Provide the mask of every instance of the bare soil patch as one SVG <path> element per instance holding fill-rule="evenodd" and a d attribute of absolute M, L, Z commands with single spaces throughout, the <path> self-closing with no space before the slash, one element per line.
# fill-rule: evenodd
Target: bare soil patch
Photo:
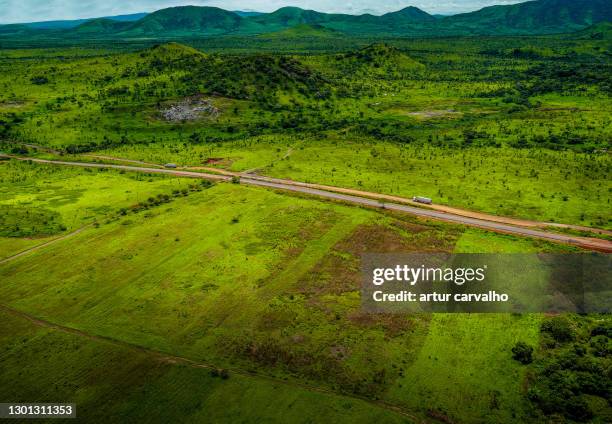
<path fill-rule="evenodd" d="M 447 109 L 445 110 L 427 110 L 411 112 L 407 112 L 406 115 L 416 117 L 422 119 L 427 119 L 447 117 L 458 117 L 462 113 L 452 109 Z"/>

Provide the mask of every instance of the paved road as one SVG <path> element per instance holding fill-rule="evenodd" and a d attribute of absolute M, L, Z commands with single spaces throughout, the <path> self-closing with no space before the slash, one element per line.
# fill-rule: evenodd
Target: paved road
<path fill-rule="evenodd" d="M 350 188 L 339 187 L 313 183 L 308 183 L 286 179 L 282 179 L 254 174 L 249 171 L 239 172 L 232 172 L 218 168 L 208 167 L 183 167 L 179 169 L 192 170 L 202 170 L 224 175 L 235 176 L 283 184 L 306 187 L 331 192 L 333 192 L 380 200 L 387 202 L 411 205 L 438 211 L 447 214 L 488 221 L 496 222 L 513 226 L 541 229 L 548 227 L 552 229 L 570 229 L 595 233 L 612 236 L 612 231 L 596 228 L 570 224 L 537 221 L 496 215 L 438 204 L 423 204 L 416 202 L 409 198 L 392 195 L 371 192 Z M 119 160 L 117 157 L 113 160 Z"/>
<path fill-rule="evenodd" d="M 413 215 L 466 225 L 503 233 L 532 237 L 579 246 L 587 249 L 608 252 L 612 252 L 612 243 L 606 240 L 583 237 L 578 237 L 557 233 L 553 233 L 526 228 L 518 227 L 480 219 L 465 217 L 437 211 L 394 203 L 383 202 L 367 198 L 330 192 L 322 190 L 245 178 L 241 178 L 241 183 L 303 193 L 361 205 L 405 212 Z"/>
<path fill-rule="evenodd" d="M 398 211 L 421 217 L 445 221 L 484 229 L 496 232 L 537 238 L 555 242 L 568 244 L 591 250 L 612 253 L 612 242 L 601 239 L 574 236 L 515 226 L 497 222 L 428 209 L 415 207 L 403 204 L 382 201 L 369 198 L 327 191 L 303 186 L 271 181 L 243 175 L 240 180 L 241 184 L 265 187 L 273 189 L 302 193 L 328 199 L 364 206 Z M 138 172 L 166 174 L 183 177 L 206 179 L 218 181 L 228 181 L 232 177 L 225 175 L 211 174 L 171 169 L 166 169 L 97 163 L 74 162 L 16 157 L 5 155 L 0 155 L 26 161 L 30 160 L 38 163 L 95 168 L 107 168 Z"/>

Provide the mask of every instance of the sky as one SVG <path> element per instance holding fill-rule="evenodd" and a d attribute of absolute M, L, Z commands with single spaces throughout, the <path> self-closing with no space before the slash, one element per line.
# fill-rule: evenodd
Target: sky
<path fill-rule="evenodd" d="M 356 14 L 369 13 L 377 15 L 401 9 L 408 6 L 414 6 L 433 14 L 453 14 L 477 10 L 483 7 L 498 4 L 514 4 L 525 0 L 346 0 L 342 1 L 320 0 L 0 0 L 0 24 L 88 18 L 143 12 L 151 12 L 167 7 L 186 5 L 214 6 L 229 10 L 270 12 L 284 6 L 294 6 L 323 12 Z"/>

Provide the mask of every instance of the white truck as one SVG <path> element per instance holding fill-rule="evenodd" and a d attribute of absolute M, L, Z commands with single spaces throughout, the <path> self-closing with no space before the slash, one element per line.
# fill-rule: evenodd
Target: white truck
<path fill-rule="evenodd" d="M 430 198 L 419 196 L 415 196 L 411 199 L 415 202 L 426 204 L 432 204 L 432 199 Z"/>

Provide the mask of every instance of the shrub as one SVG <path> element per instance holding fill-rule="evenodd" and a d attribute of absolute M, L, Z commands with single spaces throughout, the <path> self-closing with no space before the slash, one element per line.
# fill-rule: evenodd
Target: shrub
<path fill-rule="evenodd" d="M 599 335 L 594 337 L 590 340 L 590 345 L 595 356 L 602 357 L 608 356 L 612 351 L 612 346 L 609 338 L 603 335 Z"/>
<path fill-rule="evenodd" d="M 22 146 L 16 146 L 11 149 L 11 153 L 15 154 L 19 154 L 24 155 L 29 153 L 29 151 L 26 147 Z"/>
<path fill-rule="evenodd" d="M 527 344 L 519 341 L 516 345 L 512 348 L 513 358 L 514 359 L 523 364 L 530 364 L 533 360 L 533 348 Z"/>
<path fill-rule="evenodd" d="M 609 338 L 612 338 L 612 324 L 608 323 L 603 323 L 605 324 L 600 324 L 593 328 L 591 332 L 591 337 L 602 335 L 603 335 Z"/>
<path fill-rule="evenodd" d="M 589 407 L 586 401 L 581 397 L 574 396 L 567 400 L 565 406 L 566 415 L 571 418 L 577 421 L 586 421 L 593 417 L 593 413 Z"/>
<path fill-rule="evenodd" d="M 34 84 L 37 85 L 43 85 L 48 83 L 49 81 L 47 77 L 41 76 L 33 76 L 30 81 Z"/>

